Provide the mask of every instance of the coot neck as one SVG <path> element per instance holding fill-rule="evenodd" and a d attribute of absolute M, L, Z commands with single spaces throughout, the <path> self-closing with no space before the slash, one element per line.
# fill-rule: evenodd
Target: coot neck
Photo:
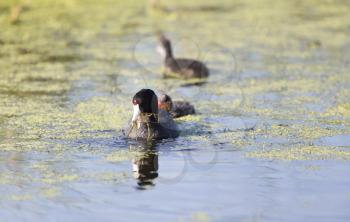
<path fill-rule="evenodd" d="M 154 137 L 154 133 L 156 128 L 159 123 L 158 122 L 158 115 L 153 113 L 142 113 L 140 116 L 139 123 L 141 127 L 147 130 L 147 140 L 151 139 Z"/>
<path fill-rule="evenodd" d="M 141 113 L 140 118 L 140 122 L 143 123 L 157 123 L 158 121 L 158 115 L 153 113 Z"/>
<path fill-rule="evenodd" d="M 172 59 L 173 59 L 173 54 L 171 45 L 169 42 L 169 46 L 168 44 L 165 48 L 165 60 Z"/>

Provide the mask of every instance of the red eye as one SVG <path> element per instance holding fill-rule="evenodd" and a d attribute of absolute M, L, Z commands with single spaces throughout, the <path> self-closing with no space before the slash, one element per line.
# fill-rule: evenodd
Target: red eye
<path fill-rule="evenodd" d="M 140 102 L 136 99 L 133 99 L 132 103 L 135 105 L 138 105 L 139 103 Z"/>

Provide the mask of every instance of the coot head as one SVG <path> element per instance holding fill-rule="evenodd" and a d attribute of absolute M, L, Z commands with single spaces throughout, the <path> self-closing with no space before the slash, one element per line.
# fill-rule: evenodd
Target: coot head
<path fill-rule="evenodd" d="M 171 97 L 169 95 L 165 94 L 161 94 L 159 98 L 158 104 L 158 108 L 161 109 L 165 110 L 169 112 L 171 111 L 173 107 L 173 103 Z"/>
<path fill-rule="evenodd" d="M 134 111 L 132 121 L 136 122 L 140 116 L 144 115 L 148 115 L 150 121 L 157 121 L 158 107 L 158 99 L 156 95 L 153 90 L 149 89 L 143 89 L 141 90 L 135 94 L 132 100 Z"/>
<path fill-rule="evenodd" d="M 188 115 L 195 114 L 195 109 L 193 105 L 186 101 L 172 101 L 171 97 L 168 95 L 162 92 L 162 93 L 159 97 L 158 104 L 158 108 L 167 112 L 170 113 L 173 118 L 176 118 Z"/>

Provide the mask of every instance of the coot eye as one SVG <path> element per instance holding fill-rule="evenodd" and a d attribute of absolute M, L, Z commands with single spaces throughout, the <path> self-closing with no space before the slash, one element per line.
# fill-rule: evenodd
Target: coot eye
<path fill-rule="evenodd" d="M 140 103 L 139 100 L 135 99 L 134 98 L 132 102 L 134 105 L 138 105 Z"/>

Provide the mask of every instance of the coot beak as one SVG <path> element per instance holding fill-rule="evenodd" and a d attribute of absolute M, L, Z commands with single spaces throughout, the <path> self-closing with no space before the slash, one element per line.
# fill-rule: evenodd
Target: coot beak
<path fill-rule="evenodd" d="M 139 108 L 139 104 L 135 104 L 137 105 L 133 105 L 133 111 L 132 124 L 136 123 L 137 120 L 140 115 L 141 112 Z"/>
<path fill-rule="evenodd" d="M 158 45 L 157 47 L 157 51 L 164 59 L 166 55 L 165 49 L 160 45 Z"/>

